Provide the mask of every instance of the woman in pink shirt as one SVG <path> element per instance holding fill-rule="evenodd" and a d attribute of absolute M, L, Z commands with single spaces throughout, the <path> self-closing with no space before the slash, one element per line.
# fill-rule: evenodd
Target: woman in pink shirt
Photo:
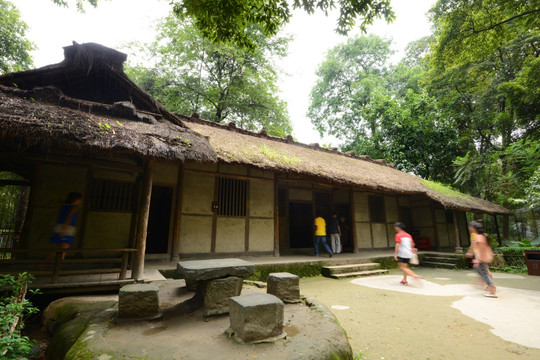
<path fill-rule="evenodd" d="M 416 250 L 414 247 L 414 242 L 411 235 L 404 231 L 405 225 L 399 221 L 394 224 L 394 229 L 396 233 L 395 238 L 396 243 L 395 248 L 395 253 L 394 257 L 395 261 L 398 261 L 399 268 L 403 271 L 403 279 L 400 283 L 405 285 L 408 284 L 407 279 L 407 275 L 418 279 L 422 278 L 422 277 L 414 273 L 408 266 L 411 258 Z"/>

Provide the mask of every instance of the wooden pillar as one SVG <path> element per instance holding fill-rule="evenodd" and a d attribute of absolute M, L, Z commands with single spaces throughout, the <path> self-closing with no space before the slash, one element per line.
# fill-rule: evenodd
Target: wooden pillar
<path fill-rule="evenodd" d="M 497 240 L 498 246 L 502 246 L 502 244 L 500 232 L 498 224 L 497 216 L 496 215 L 492 215 L 494 225 L 497 237 Z"/>
<path fill-rule="evenodd" d="M 502 219 L 503 235 L 503 239 L 509 239 L 509 215 L 505 214 Z"/>
<path fill-rule="evenodd" d="M 279 189 L 278 185 L 277 176 L 274 176 L 274 250 L 273 254 L 276 258 L 280 256 L 280 243 L 279 234 L 280 230 L 279 219 Z"/>
<path fill-rule="evenodd" d="M 183 201 L 183 194 L 184 172 L 184 165 L 180 164 L 178 169 L 176 191 L 175 212 L 172 238 L 171 261 L 175 261 L 179 259 L 179 248 L 180 238 L 181 220 Z"/>
<path fill-rule="evenodd" d="M 134 262 L 132 272 L 132 278 L 137 280 L 142 278 L 144 270 L 144 264 L 146 244 L 148 220 L 150 207 L 152 188 L 154 165 L 154 159 L 150 159 L 146 164 L 143 173 L 143 177 L 141 191 L 141 201 L 137 212 L 138 222 L 137 221 L 136 240 L 135 247 L 137 251 L 135 254 Z"/>
<path fill-rule="evenodd" d="M 453 221 L 454 225 L 456 242 L 456 246 L 455 248 L 456 252 L 463 252 L 463 249 L 461 245 L 460 239 L 460 235 L 457 217 L 457 211 L 455 210 L 454 209 L 452 213 L 453 215 Z"/>
<path fill-rule="evenodd" d="M 353 237 L 353 253 L 357 253 L 359 252 L 358 245 L 358 241 L 356 227 L 355 205 L 354 200 L 354 193 L 353 189 L 350 189 L 349 192 L 350 213 L 351 220 L 350 218 L 351 224 L 351 230 Z"/>

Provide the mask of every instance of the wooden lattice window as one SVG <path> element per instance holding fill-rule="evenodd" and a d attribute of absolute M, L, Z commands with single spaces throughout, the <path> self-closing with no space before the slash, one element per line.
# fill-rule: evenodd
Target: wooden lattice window
<path fill-rule="evenodd" d="M 134 200 L 134 184 L 129 182 L 114 181 L 99 179 L 95 179 L 92 183 L 92 189 L 90 197 L 90 210 L 101 211 L 131 211 Z"/>
<path fill-rule="evenodd" d="M 247 202 L 247 194 L 248 182 L 245 180 L 241 180 L 226 178 L 218 178 L 218 205 L 219 203 L 218 215 L 226 216 L 241 217 L 246 216 Z"/>
<path fill-rule="evenodd" d="M 279 212 L 278 210 L 279 216 L 286 216 L 287 202 L 287 190 L 285 189 L 279 189 L 278 194 L 278 202 Z"/>
<path fill-rule="evenodd" d="M 383 197 L 373 196 L 369 196 L 369 206 L 371 222 L 378 223 L 382 223 L 386 222 L 384 199 Z"/>

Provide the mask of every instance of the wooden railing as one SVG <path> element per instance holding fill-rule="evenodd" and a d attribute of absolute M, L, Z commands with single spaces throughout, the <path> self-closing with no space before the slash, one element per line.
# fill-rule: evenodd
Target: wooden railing
<path fill-rule="evenodd" d="M 0 273 L 14 273 L 25 271 L 30 273 L 35 276 L 51 276 L 51 283 L 58 283 L 61 275 L 85 275 L 115 273 L 119 273 L 119 280 L 126 280 L 129 261 L 129 255 L 138 251 L 132 248 L 90 249 L 22 249 L 0 248 L 0 254 L 4 255 L 0 260 Z M 70 267 L 76 267 L 83 264 L 85 268 L 73 269 L 63 269 L 63 265 L 74 265 Z M 101 257 L 110 254 L 119 254 L 119 256 L 113 257 Z M 73 258 L 73 254 L 79 254 L 84 256 L 80 258 Z M 85 257 L 89 255 L 97 255 L 100 257 Z M 63 253 L 67 254 L 63 260 Z"/>

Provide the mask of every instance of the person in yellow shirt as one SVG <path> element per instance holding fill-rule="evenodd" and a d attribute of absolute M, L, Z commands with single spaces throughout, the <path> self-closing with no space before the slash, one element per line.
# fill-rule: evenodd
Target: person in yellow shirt
<path fill-rule="evenodd" d="M 315 256 L 318 257 L 319 255 L 318 246 L 319 248 L 319 242 L 321 242 L 326 250 L 329 254 L 329 258 L 333 256 L 332 252 L 327 242 L 326 237 L 326 221 L 321 216 L 320 211 L 316 211 L 316 217 L 314 220 L 314 242 Z"/>

